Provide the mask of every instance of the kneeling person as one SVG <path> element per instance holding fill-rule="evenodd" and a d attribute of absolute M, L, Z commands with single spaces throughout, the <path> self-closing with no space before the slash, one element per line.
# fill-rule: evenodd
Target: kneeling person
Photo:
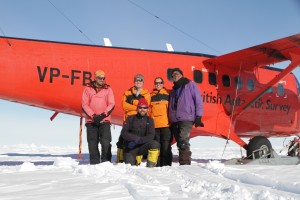
<path fill-rule="evenodd" d="M 148 109 L 148 103 L 145 98 L 141 98 L 138 103 L 137 108 L 137 114 L 135 115 L 129 116 L 126 120 L 124 124 L 121 132 L 121 136 L 124 140 L 124 153 L 123 151 L 124 157 L 124 162 L 127 164 L 136 165 L 136 156 L 141 155 L 147 155 L 147 167 L 156 167 L 157 161 L 159 154 L 160 144 L 154 140 L 155 134 L 154 120 L 147 115 Z"/>

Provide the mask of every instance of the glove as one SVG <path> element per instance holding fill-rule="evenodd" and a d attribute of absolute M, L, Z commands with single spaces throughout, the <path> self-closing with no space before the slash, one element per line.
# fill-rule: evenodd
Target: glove
<path fill-rule="evenodd" d="M 127 144 L 128 148 L 130 148 L 131 149 L 135 147 L 137 144 L 135 141 L 132 141 L 128 142 L 128 146 Z"/>
<path fill-rule="evenodd" d="M 195 123 L 195 127 L 204 127 L 204 125 L 201 120 L 201 116 L 197 116 L 194 122 Z"/>
<path fill-rule="evenodd" d="M 106 116 L 106 114 L 104 113 L 99 114 L 101 115 L 94 115 L 93 120 L 95 121 L 93 122 L 99 124 Z"/>

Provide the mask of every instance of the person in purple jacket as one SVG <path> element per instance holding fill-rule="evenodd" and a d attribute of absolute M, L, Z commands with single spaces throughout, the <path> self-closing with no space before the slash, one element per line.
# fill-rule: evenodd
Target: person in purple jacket
<path fill-rule="evenodd" d="M 184 77 L 182 70 L 178 68 L 174 68 L 172 71 L 172 77 L 174 85 L 170 93 L 169 110 L 169 118 L 171 125 L 171 131 L 174 136 L 176 140 L 179 153 L 179 165 L 191 165 L 191 159 L 190 142 L 189 144 L 190 136 L 190 132 L 194 124 L 196 128 L 197 127 L 205 127 L 201 120 L 203 113 L 203 103 L 200 91 L 196 84 L 190 80 Z"/>

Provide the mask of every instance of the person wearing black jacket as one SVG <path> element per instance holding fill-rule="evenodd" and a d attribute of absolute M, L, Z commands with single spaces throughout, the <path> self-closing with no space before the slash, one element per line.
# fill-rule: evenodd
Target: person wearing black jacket
<path fill-rule="evenodd" d="M 147 115 L 148 109 L 148 103 L 145 98 L 141 98 L 138 103 L 137 107 L 137 114 L 135 115 L 129 116 L 126 120 L 124 124 L 121 132 L 121 136 L 124 140 L 123 147 L 123 151 L 125 165 L 126 164 L 136 165 L 136 156 L 141 155 L 147 156 L 147 167 L 155 167 L 157 163 L 158 155 L 159 157 L 160 144 L 154 140 L 155 134 L 154 120 Z"/>

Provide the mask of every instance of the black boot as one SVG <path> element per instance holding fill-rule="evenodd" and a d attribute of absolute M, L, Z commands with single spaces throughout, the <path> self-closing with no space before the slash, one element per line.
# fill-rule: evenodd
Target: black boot
<path fill-rule="evenodd" d="M 172 158 L 173 156 L 171 152 L 170 154 L 166 155 L 163 157 L 159 157 L 159 159 L 158 159 L 160 162 L 160 166 L 172 166 Z"/>
<path fill-rule="evenodd" d="M 163 158 L 160 156 L 159 155 L 157 162 L 156 167 L 160 167 L 163 166 L 162 163 L 163 162 Z"/>
<path fill-rule="evenodd" d="M 172 163 L 173 155 L 171 151 L 166 157 L 164 161 L 164 166 L 172 166 Z"/>
<path fill-rule="evenodd" d="M 182 165 L 191 165 L 191 151 L 185 151 L 181 150 L 180 152 L 179 150 L 179 164 Z"/>

